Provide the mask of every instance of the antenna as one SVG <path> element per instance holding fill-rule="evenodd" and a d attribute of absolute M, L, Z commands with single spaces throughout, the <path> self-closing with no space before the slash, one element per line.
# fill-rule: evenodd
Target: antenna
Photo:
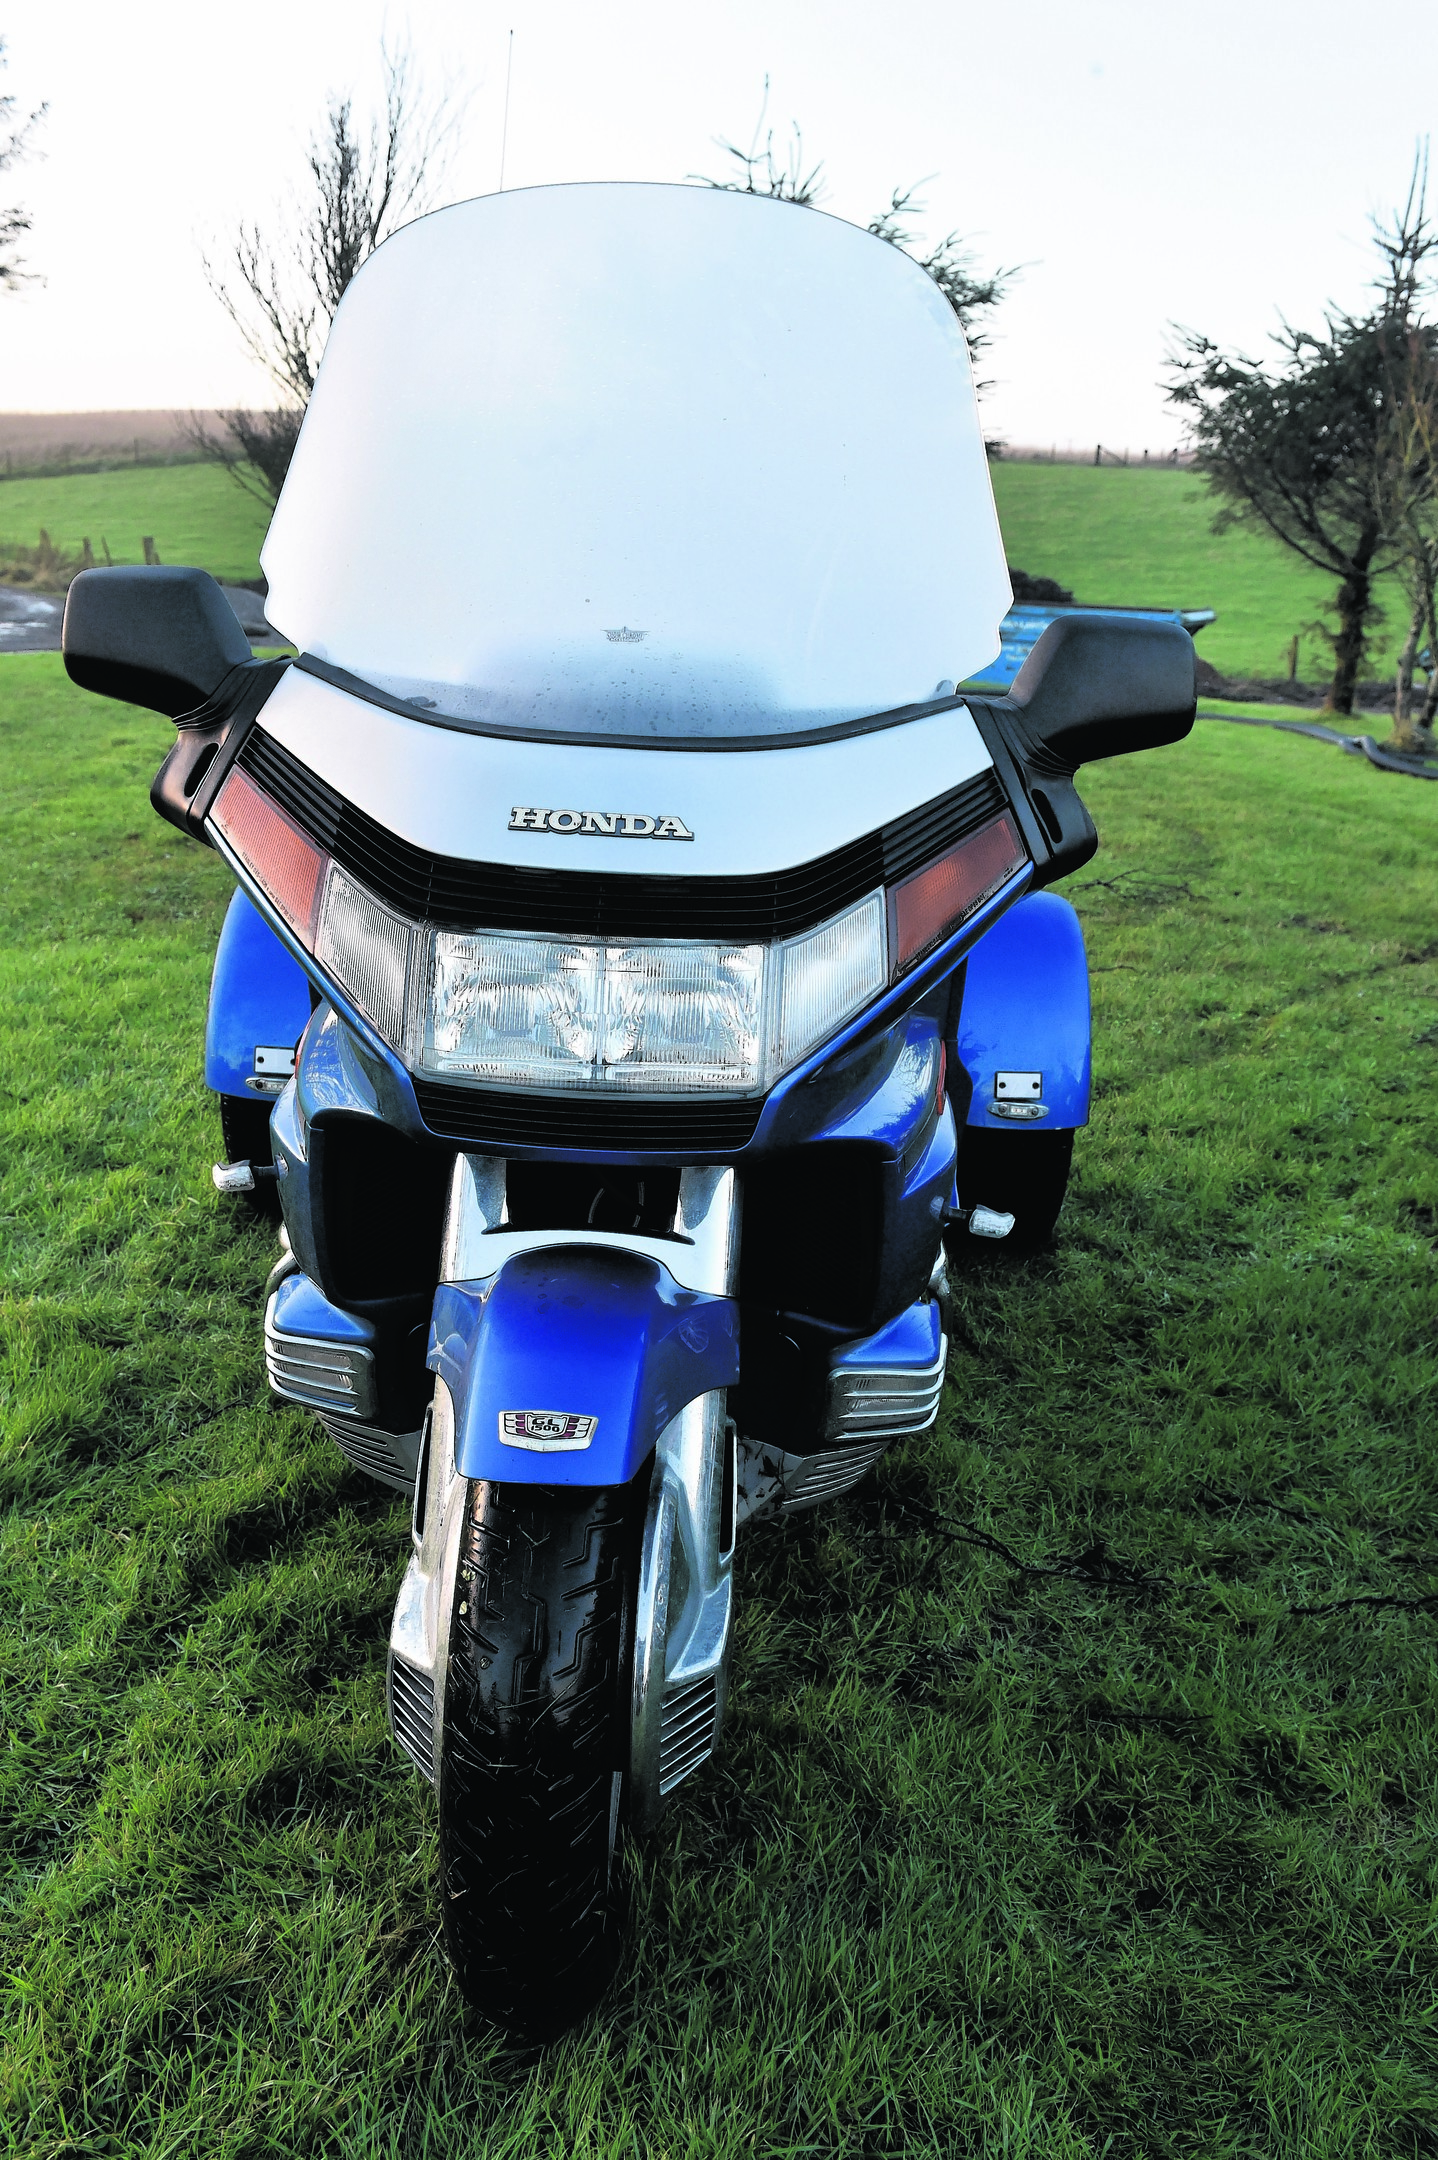
<path fill-rule="evenodd" d="M 508 34 L 508 54 L 506 76 L 506 85 L 502 134 L 499 192 L 504 192 L 504 182 L 510 98 L 510 87 L 512 76 L 513 44 L 514 34 L 512 27 Z"/>

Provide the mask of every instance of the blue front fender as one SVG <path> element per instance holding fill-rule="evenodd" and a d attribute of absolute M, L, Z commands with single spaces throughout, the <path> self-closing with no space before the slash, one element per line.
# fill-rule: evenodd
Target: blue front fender
<path fill-rule="evenodd" d="M 207 1086 L 220 1094 L 245 1095 L 247 1081 L 254 1073 L 257 1047 L 293 1048 L 308 1025 L 311 1011 L 310 987 L 303 971 L 241 889 L 232 898 L 221 933 L 213 971 L 206 1029 L 205 1077 Z"/>
<path fill-rule="evenodd" d="M 455 1403 L 456 1468 L 467 1477 L 530 1483 L 594 1486 L 626 1485 L 651 1452 L 663 1428 L 696 1396 L 735 1384 L 739 1375 L 739 1308 L 733 1300 L 682 1289 L 660 1262 L 625 1251 L 588 1247 L 549 1247 L 513 1255 L 495 1275 L 481 1282 L 440 1286 L 434 1303 L 428 1362 L 449 1388 Z"/>
<path fill-rule="evenodd" d="M 1018 1132 L 1071 1128 L 1087 1124 L 1089 1114 L 1091 1025 L 1088 969 L 1081 926 L 1073 906 L 1059 894 L 1045 891 L 1023 897 L 987 931 L 968 957 L 955 1047 L 972 1087 L 966 1123 L 996 1131 L 1006 1121 L 992 1112 L 996 1072 L 1036 1072 L 1042 1076 L 1042 1098 L 1048 1114 L 1041 1124 L 1008 1126 Z"/>

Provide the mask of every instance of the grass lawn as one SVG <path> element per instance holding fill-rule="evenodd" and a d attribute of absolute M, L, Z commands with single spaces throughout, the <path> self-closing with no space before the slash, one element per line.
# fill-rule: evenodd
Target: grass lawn
<path fill-rule="evenodd" d="M 98 473 L 0 480 L 0 541 L 35 547 L 42 526 L 60 551 L 78 556 L 88 535 L 97 560 L 103 562 L 102 539 L 117 564 L 143 562 L 142 537 L 151 535 L 162 563 L 199 565 L 223 580 L 250 580 L 260 576 L 259 551 L 268 522 L 267 510 L 239 487 L 221 467 L 193 464 L 120 469 Z"/>
<path fill-rule="evenodd" d="M 1203 482 L 1190 472 L 999 462 L 991 468 L 1009 560 L 1034 575 L 1054 576 L 1084 602 L 1216 608 L 1218 620 L 1198 635 L 1198 652 L 1223 673 L 1272 677 L 1286 673 L 1289 640 L 1300 634 L 1300 676 L 1323 682 L 1333 671 L 1327 647 L 1305 629 L 1332 599 L 1336 584 L 1262 533 L 1233 530 L 1218 539 L 1211 531 L 1213 507 Z M 1395 581 L 1387 580 L 1381 594 L 1386 619 L 1376 634 L 1367 670 L 1376 675 L 1390 669 L 1407 628 L 1406 603 Z"/>
<path fill-rule="evenodd" d="M 170 731 L 151 717 L 81 697 L 49 656 L 0 662 L 4 843 L 0 853 L 0 1376 L 3 1968 L 0 2118 L 15 2156 L 241 2156 L 881 2155 L 1422 2157 L 1438 2150 L 1435 1918 L 1438 1275 L 1438 800 L 1306 739 L 1201 722 L 1187 744 L 1086 775 L 1104 851 L 1074 883 L 1095 970 L 1097 1101 L 1053 1255 L 966 1279 L 942 1420 L 844 1503 L 745 1535 L 733 1714 L 722 1762 L 683 1791 L 660 1838 L 634 1860 L 634 1954 L 603 2017 L 547 2055 L 513 2056 L 467 2021 L 437 1944 L 432 1799 L 387 1740 L 382 1693 L 387 1622 L 403 1562 L 408 1509 L 348 1470 L 306 1413 L 272 1408 L 261 1375 L 260 1301 L 271 1241 L 209 1188 L 216 1133 L 199 1072 L 207 972 L 228 886 L 221 864 L 151 816 L 144 791 Z"/>

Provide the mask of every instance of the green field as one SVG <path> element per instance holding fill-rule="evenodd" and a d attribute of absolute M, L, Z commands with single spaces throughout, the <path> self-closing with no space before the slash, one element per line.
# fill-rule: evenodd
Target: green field
<path fill-rule="evenodd" d="M 259 552 L 269 512 L 217 465 L 194 464 L 129 468 L 91 474 L 0 479 L 0 541 L 34 546 L 43 527 L 58 550 L 78 557 L 88 536 L 97 560 L 103 563 L 102 541 L 107 543 L 114 563 L 141 563 L 144 536 L 153 537 L 161 562 L 199 565 L 223 580 L 252 580 L 260 576 Z"/>
<path fill-rule="evenodd" d="M 1201 482 L 1185 471 L 1000 463 L 991 468 L 1009 559 L 1034 575 L 1054 576 L 1085 601 L 1122 605 L 1213 606 L 1219 620 L 1200 635 L 1198 651 L 1224 673 L 1264 676 L 1286 674 L 1288 640 L 1301 634 L 1300 674 L 1307 680 L 1324 681 L 1332 668 L 1320 639 L 1304 631 L 1331 597 L 1332 583 L 1264 536 L 1238 531 L 1214 538 L 1211 506 Z M 226 579 L 255 578 L 267 513 L 217 466 L 191 465 L 0 482 L 0 539 L 34 545 L 42 525 L 57 546 L 77 554 L 87 534 L 98 557 L 103 536 L 116 562 L 142 560 L 141 536 L 152 534 L 163 562 L 194 562 Z M 1370 666 L 1375 675 L 1389 670 L 1406 624 L 1402 594 L 1391 584 L 1382 594 L 1387 618 L 1376 636 Z"/>
<path fill-rule="evenodd" d="M 743 1535 L 736 1682 L 726 1748 L 632 1864 L 636 1925 L 629 1968 L 597 2021 L 548 2054 L 514 2055 L 467 2021 L 437 1945 L 433 1802 L 385 1735 L 382 1671 L 409 1510 L 349 1471 L 306 1414 L 272 1408 L 262 1380 L 260 1289 L 273 1246 L 209 1186 L 217 1137 L 200 1073 L 209 960 L 229 885 L 221 864 L 150 815 L 145 790 L 169 728 L 71 691 L 55 658 L 0 662 L 0 1271 L 0 1687 L 3 1691 L 0 2118 L 11 2155 L 474 2160 L 635 2155 L 1381 2160 L 1438 2151 L 1435 1919 L 1438 1281 L 1438 797 L 1311 741 L 1201 722 L 1188 744 L 1086 773 L 1104 851 L 1073 883 L 1095 969 L 1097 1099 L 1054 1254 L 965 1281 L 942 1421 L 843 1503 Z"/>
<path fill-rule="evenodd" d="M 1182 469 L 1103 468 L 999 462 L 991 467 L 1009 560 L 1032 574 L 1055 577 L 1085 602 L 1215 608 L 1218 620 L 1198 636 L 1198 652 L 1224 674 L 1272 677 L 1286 674 L 1289 640 L 1300 635 L 1300 676 L 1323 682 L 1333 671 L 1328 649 L 1304 627 L 1318 618 L 1337 586 L 1265 534 L 1234 530 L 1215 538 L 1212 501 L 1202 480 Z M 1376 676 L 1389 670 L 1407 627 L 1406 603 L 1394 580 L 1380 590 L 1386 619 L 1376 634 L 1368 670 Z"/>

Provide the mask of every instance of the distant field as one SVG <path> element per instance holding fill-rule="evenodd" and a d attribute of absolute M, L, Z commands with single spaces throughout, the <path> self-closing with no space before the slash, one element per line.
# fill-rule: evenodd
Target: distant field
<path fill-rule="evenodd" d="M 0 479 L 0 541 L 34 546 L 43 526 L 58 549 L 77 554 L 88 536 L 98 561 L 103 561 L 102 540 L 117 564 L 143 561 L 143 536 L 152 536 L 162 563 L 193 563 L 226 580 L 254 579 L 260 574 L 259 551 L 268 520 L 266 511 L 216 465 L 147 466 L 89 474 Z"/>
<path fill-rule="evenodd" d="M 1327 649 L 1304 629 L 1332 597 L 1335 584 L 1262 534 L 1232 531 L 1219 538 L 1212 533 L 1213 504 L 1202 481 L 1189 471 L 998 463 L 991 469 L 1009 560 L 1030 573 L 1059 579 L 1083 602 L 1216 608 L 1219 620 L 1199 634 L 1198 652 L 1222 672 L 1272 677 L 1286 672 L 1288 641 L 1300 634 L 1300 676 L 1319 681 L 1332 671 Z M 1387 618 L 1375 646 L 1369 672 L 1379 674 L 1389 666 L 1406 628 L 1402 594 L 1392 582 L 1383 595 Z"/>
<path fill-rule="evenodd" d="M 1300 634 L 1300 675 L 1322 681 L 1332 665 L 1319 639 L 1303 631 L 1331 596 L 1333 584 L 1261 535 L 1235 531 L 1216 539 L 1211 530 L 1212 508 L 1202 482 L 1189 472 L 999 462 L 992 473 L 1009 559 L 1032 574 L 1055 577 L 1087 602 L 1135 605 L 1213 606 L 1219 619 L 1200 636 L 1199 651 L 1223 672 L 1269 676 L 1285 672 L 1288 640 Z M 142 537 L 152 535 L 162 562 L 195 563 L 227 579 L 254 578 L 267 519 L 264 510 L 216 466 L 143 467 L 92 474 L 0 480 L 0 540 L 34 545 L 42 525 L 59 548 L 78 553 L 86 535 L 101 560 L 103 539 L 117 563 L 143 560 Z M 1396 588 L 1386 595 L 1387 619 L 1375 648 L 1371 672 L 1385 671 L 1402 636 L 1403 602 Z"/>

